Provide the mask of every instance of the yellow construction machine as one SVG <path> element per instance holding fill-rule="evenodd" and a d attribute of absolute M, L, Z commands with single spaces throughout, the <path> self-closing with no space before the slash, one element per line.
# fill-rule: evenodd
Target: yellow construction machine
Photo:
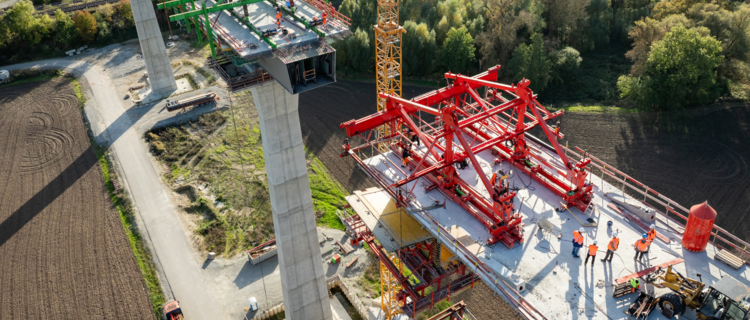
<path fill-rule="evenodd" d="M 687 278 L 669 266 L 665 269 L 661 268 L 645 277 L 646 282 L 658 288 L 670 288 L 672 292 L 664 294 L 656 298 L 646 293 L 642 293 L 631 308 L 631 314 L 638 316 L 643 313 L 646 317 L 657 304 L 661 309 L 663 315 L 669 318 L 676 315 L 682 316 L 688 308 L 697 312 L 697 320 L 750 320 L 750 315 L 748 311 L 750 295 L 750 289 L 733 278 L 726 276 L 707 288 L 705 284 L 700 281 Z"/>

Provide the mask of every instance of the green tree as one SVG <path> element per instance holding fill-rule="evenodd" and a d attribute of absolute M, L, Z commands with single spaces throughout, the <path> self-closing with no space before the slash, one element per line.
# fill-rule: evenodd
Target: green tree
<path fill-rule="evenodd" d="M 610 40 L 610 27 L 609 23 L 612 18 L 612 9 L 608 4 L 608 0 L 592 0 L 586 10 L 589 16 L 588 27 L 588 37 L 593 43 L 595 48 L 605 46 Z"/>
<path fill-rule="evenodd" d="M 426 23 L 417 24 L 410 20 L 405 22 L 403 27 L 406 31 L 402 38 L 403 68 L 404 75 L 426 75 L 431 73 L 434 59 L 437 51 L 435 30 L 429 30 Z"/>
<path fill-rule="evenodd" d="M 622 97 L 632 99 L 640 106 L 647 109 L 667 110 L 680 109 L 686 105 L 707 103 L 718 97 L 719 92 L 716 83 L 716 70 L 724 58 L 721 54 L 721 42 L 709 35 L 709 30 L 703 27 L 689 29 L 681 25 L 677 25 L 661 40 L 653 44 L 652 48 L 646 63 L 645 72 L 639 77 L 621 76 L 618 82 Z"/>
<path fill-rule="evenodd" d="M 103 43 L 105 43 L 110 40 L 111 34 L 111 30 L 110 26 L 106 21 L 102 20 L 97 22 L 97 41 Z"/>
<path fill-rule="evenodd" d="M 465 74 L 472 69 L 475 59 L 473 40 L 465 26 L 458 29 L 452 28 L 448 31 L 446 39 L 438 55 L 438 64 L 443 67 L 445 71 Z"/>
<path fill-rule="evenodd" d="M 9 27 L 7 21 L 3 18 L 5 17 L 0 17 L 0 48 L 3 48 L 6 44 L 10 42 L 12 38 L 12 34 Z"/>
<path fill-rule="evenodd" d="M 575 49 L 571 47 L 565 47 L 550 54 L 550 61 L 552 65 L 552 69 L 551 73 L 553 78 L 556 82 L 563 83 L 568 79 L 576 75 L 581 63 L 582 59 L 579 52 Z"/>
<path fill-rule="evenodd" d="M 36 45 L 47 35 L 51 28 L 53 23 L 51 19 L 46 15 L 35 15 L 35 10 L 31 1 L 26 0 L 16 3 L 6 15 L 6 20 L 8 23 L 9 31 L 17 36 L 31 45 Z"/>
<path fill-rule="evenodd" d="M 125 27 L 128 27 L 134 25 L 134 18 L 132 12 L 131 5 L 129 0 L 121 0 L 115 8 L 116 14 L 118 18 L 126 22 Z"/>
<path fill-rule="evenodd" d="M 649 56 L 653 43 L 662 39 L 674 26 L 679 25 L 689 26 L 693 23 L 683 15 L 672 15 L 667 17 L 662 20 L 655 20 L 648 17 L 636 22 L 635 25 L 629 33 L 629 36 L 632 41 L 632 49 L 626 53 L 626 57 L 633 62 L 631 69 L 631 76 L 640 76 L 645 70 L 646 66 L 646 62 Z"/>
<path fill-rule="evenodd" d="M 347 39 L 346 46 L 347 60 L 352 69 L 362 72 L 367 71 L 371 65 L 371 57 L 370 42 L 368 33 L 358 28 L 355 31 L 354 35 Z"/>
<path fill-rule="evenodd" d="M 548 58 L 545 50 L 542 35 L 537 32 L 531 36 L 532 45 L 521 44 L 514 50 L 512 58 L 508 61 L 508 66 L 512 76 L 513 81 L 519 81 L 524 78 L 530 80 L 530 87 L 536 91 L 543 91 L 546 87 L 550 78 L 552 63 Z"/>
<path fill-rule="evenodd" d="M 90 12 L 84 11 L 76 11 L 73 17 L 74 22 L 78 32 L 81 38 L 84 42 L 88 42 L 93 41 L 97 33 L 97 24 L 96 20 Z"/>
<path fill-rule="evenodd" d="M 58 8 L 55 12 L 55 35 L 54 39 L 56 43 L 62 44 L 64 48 L 73 43 L 77 36 L 77 30 L 75 24 L 69 15 L 68 15 Z"/>

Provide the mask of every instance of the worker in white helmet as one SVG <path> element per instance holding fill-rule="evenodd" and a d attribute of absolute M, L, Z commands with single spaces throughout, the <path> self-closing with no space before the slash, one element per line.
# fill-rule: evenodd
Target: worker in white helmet
<path fill-rule="evenodd" d="M 573 257 L 579 257 L 579 256 L 578 252 L 583 245 L 584 243 L 584 238 L 583 234 L 584 230 L 585 229 L 581 228 L 580 229 L 573 232 L 573 252 L 572 250 Z"/>
<path fill-rule="evenodd" d="M 618 233 L 614 232 L 616 233 L 613 233 L 612 238 L 609 243 L 607 247 L 607 252 L 604 258 L 600 260 L 602 261 L 606 261 L 611 263 L 612 258 L 614 253 L 618 248 L 619 246 L 619 242 Z"/>
<path fill-rule="evenodd" d="M 586 260 L 585 259 L 584 265 L 586 265 L 589 259 L 590 257 L 592 262 L 592 267 L 593 267 L 595 259 L 596 254 L 598 250 L 597 241 L 595 240 L 594 239 L 593 244 L 589 245 L 589 249 Z"/>
<path fill-rule="evenodd" d="M 650 227 L 649 232 L 648 230 L 647 235 L 648 247 L 646 253 L 650 252 L 650 247 L 651 245 L 654 241 L 656 236 L 656 232 L 655 228 L 656 228 L 655 224 L 651 224 Z"/>

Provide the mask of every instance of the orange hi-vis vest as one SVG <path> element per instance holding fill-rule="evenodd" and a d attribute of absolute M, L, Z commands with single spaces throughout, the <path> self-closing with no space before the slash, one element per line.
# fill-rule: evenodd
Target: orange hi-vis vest
<path fill-rule="evenodd" d="M 653 229 L 652 229 L 648 231 L 647 235 L 647 239 L 649 242 L 653 242 L 656 236 L 656 231 Z"/>
<path fill-rule="evenodd" d="M 593 256 L 595 256 L 597 252 L 598 248 L 598 246 L 592 244 L 592 245 L 589 246 L 589 251 L 588 255 Z"/>
<path fill-rule="evenodd" d="M 608 249 L 612 251 L 616 251 L 618 249 L 619 245 L 619 238 L 612 238 L 608 245 Z"/>
<path fill-rule="evenodd" d="M 578 243 L 577 244 L 582 246 L 584 241 L 584 238 L 579 231 L 577 231 L 577 230 L 573 232 L 574 238 L 574 242 Z"/>
<path fill-rule="evenodd" d="M 490 184 L 494 186 L 495 184 L 496 186 L 497 178 L 497 173 L 493 173 L 490 180 Z"/>
<path fill-rule="evenodd" d="M 643 252 L 647 251 L 648 247 L 649 241 L 645 239 L 639 239 L 635 244 L 636 249 L 639 251 Z"/>

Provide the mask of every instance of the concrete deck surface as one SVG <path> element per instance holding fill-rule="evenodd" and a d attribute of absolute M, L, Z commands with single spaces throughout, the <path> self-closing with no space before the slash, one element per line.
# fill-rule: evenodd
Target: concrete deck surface
<path fill-rule="evenodd" d="M 435 235 L 440 234 L 432 223 L 433 219 L 447 229 L 459 227 L 466 231 L 472 239 L 483 247 L 476 256 L 498 274 L 509 271 L 520 277 L 527 284 L 521 295 L 549 319 L 629 319 L 625 313 L 635 297 L 634 293 L 617 299 L 612 298 L 614 280 L 649 267 L 634 260 L 634 244 L 645 231 L 635 228 L 620 215 L 606 206 L 611 201 L 603 194 L 611 192 L 621 193 L 618 189 L 593 174 L 590 180 L 595 184 L 594 202 L 597 207 L 596 213 L 589 216 L 598 223 L 598 227 L 585 228 L 585 244 L 580 253 L 584 259 L 588 246 L 594 239 L 598 240 L 599 251 L 593 266 L 589 263 L 584 267 L 582 259 L 572 257 L 572 232 L 583 226 L 567 211 L 557 213 L 561 199 L 545 187 L 525 176 L 518 174 L 519 170 L 507 164 L 493 165 L 493 157 L 488 150 L 477 155 L 483 172 L 488 178 L 495 170 L 514 171 L 510 176 L 511 186 L 520 187 L 515 203 L 523 215 L 525 242 L 510 250 L 501 244 L 488 247 L 483 244 L 490 235 L 478 221 L 453 202 L 447 201 L 446 208 L 420 211 L 413 215 L 425 228 Z M 669 245 L 658 240 L 652 245 L 647 264 L 652 266 L 680 258 L 686 261 L 675 266 L 676 270 L 688 277 L 698 279 L 697 273 L 701 273 L 703 281 L 709 285 L 726 276 L 730 276 L 750 286 L 750 274 L 747 265 L 735 270 L 712 258 L 718 250 L 710 244 L 705 252 L 697 253 L 689 252 L 681 247 L 681 234 L 677 233 L 664 222 L 660 220 L 656 223 L 658 231 L 672 240 Z M 421 184 L 413 189 L 417 200 L 416 206 L 430 206 L 433 202 L 432 197 L 442 201 L 445 197 L 437 191 L 425 192 L 420 179 L 407 184 L 409 190 L 415 182 Z M 364 161 L 395 181 L 405 177 L 379 155 Z M 462 179 L 487 196 L 487 192 L 473 167 L 458 171 Z M 618 232 L 620 239 L 620 247 L 611 263 L 600 262 L 606 251 L 606 246 L 613 232 Z M 562 240 L 550 235 L 544 235 L 536 225 L 536 220 L 545 217 L 563 232 Z M 559 163 L 551 151 L 537 145 L 547 159 Z M 400 163 L 400 159 L 390 151 L 384 155 L 394 163 Z M 649 319 L 664 319 L 658 307 Z M 571 209 L 582 220 L 589 218 L 576 209 Z M 695 319 L 695 312 L 689 311 L 685 313 L 686 319 Z M 669 289 L 657 289 L 657 295 L 666 293 Z M 467 260 L 463 254 L 457 254 L 466 264 Z M 613 228 L 606 227 L 608 220 L 613 222 Z M 560 271 L 556 274 L 552 272 L 557 264 Z M 422 145 L 420 155 L 425 152 L 426 147 Z"/>

